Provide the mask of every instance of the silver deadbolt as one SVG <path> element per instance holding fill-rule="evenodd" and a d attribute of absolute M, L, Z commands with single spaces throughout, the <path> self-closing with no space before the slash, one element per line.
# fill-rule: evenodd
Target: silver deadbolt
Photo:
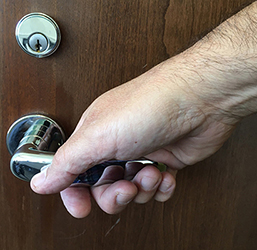
<path fill-rule="evenodd" d="M 50 55 L 55 52 L 59 45 L 61 40 L 61 35 L 60 30 L 56 22 L 52 18 L 45 14 L 41 13 L 32 13 L 25 16 L 17 23 L 16 27 L 15 36 L 16 34 L 16 39 L 20 47 L 28 54 L 35 57 L 40 58 L 46 57 Z"/>
<path fill-rule="evenodd" d="M 52 163 L 54 155 L 57 150 L 65 141 L 65 136 L 63 131 L 59 125 L 52 119 L 44 115 L 36 114 L 32 115 L 27 115 L 20 118 L 12 124 L 7 134 L 6 141 L 8 150 L 12 156 L 10 163 L 10 167 L 13 174 L 20 179 L 27 181 L 30 181 L 33 176 L 41 171 L 46 166 Z M 94 185 L 94 186 L 108 183 L 112 183 L 118 180 L 124 179 L 129 180 L 133 179 L 136 174 L 146 165 L 153 165 L 161 171 L 166 171 L 166 165 L 143 158 L 136 160 L 112 160 L 103 162 L 94 166 L 85 172 L 80 174 L 74 181 L 74 184 L 84 184 L 90 186 Z"/>

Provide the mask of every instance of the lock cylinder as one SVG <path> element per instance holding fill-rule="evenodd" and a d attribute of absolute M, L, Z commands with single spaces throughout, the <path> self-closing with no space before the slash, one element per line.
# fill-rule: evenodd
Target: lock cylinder
<path fill-rule="evenodd" d="M 55 52 L 59 46 L 61 39 L 61 33 L 58 25 L 52 18 L 45 14 L 41 13 L 31 13 L 23 17 L 17 24 L 15 32 L 17 42 L 22 49 L 24 51 L 31 56 L 39 58 L 43 58 L 49 56 Z"/>

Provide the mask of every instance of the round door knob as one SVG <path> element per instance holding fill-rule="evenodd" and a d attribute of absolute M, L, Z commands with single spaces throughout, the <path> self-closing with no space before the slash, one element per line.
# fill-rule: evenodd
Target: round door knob
<path fill-rule="evenodd" d="M 35 57 L 40 58 L 46 57 L 50 55 L 55 52 L 59 45 L 61 40 L 61 35 L 60 30 L 56 22 L 52 18 L 45 14 L 41 13 L 32 13 L 25 16 L 17 23 L 16 27 L 15 36 L 16 34 L 16 39 L 20 47 L 28 54 Z"/>

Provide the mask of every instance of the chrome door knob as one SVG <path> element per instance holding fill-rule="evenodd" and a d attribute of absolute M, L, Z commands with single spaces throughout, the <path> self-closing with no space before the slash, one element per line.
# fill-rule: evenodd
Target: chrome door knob
<path fill-rule="evenodd" d="M 10 166 L 12 173 L 17 177 L 23 180 L 29 181 L 35 174 L 39 173 L 42 167 L 46 165 L 51 163 L 55 153 L 59 147 L 63 144 L 65 140 L 65 136 L 63 131 L 61 127 L 53 120 L 48 117 L 43 115 L 36 114 L 34 115 L 27 115 L 19 119 L 13 123 L 7 133 L 6 141 L 9 152 L 12 156 Z"/>
<path fill-rule="evenodd" d="M 10 167 L 13 174 L 20 179 L 27 181 L 30 181 L 33 176 L 41 171 L 42 168 L 48 165 L 52 162 L 55 153 L 58 149 L 65 141 L 65 135 L 61 127 L 52 119 L 44 115 L 36 114 L 23 116 L 12 124 L 7 133 L 6 141 L 8 150 L 12 156 L 10 163 Z M 85 172 L 81 174 L 75 179 L 74 184 L 85 184 L 89 186 L 95 185 L 100 185 L 114 182 L 121 179 L 131 180 L 145 165 L 154 165 L 161 171 L 166 171 L 166 165 L 143 158 L 136 160 L 110 160 L 94 166 Z"/>
<path fill-rule="evenodd" d="M 58 25 L 52 18 L 45 14 L 41 13 L 32 13 L 25 16 L 17 23 L 15 33 L 17 41 L 20 47 L 28 54 L 35 57 L 40 58 L 46 57 L 54 53 L 58 47 L 60 43 L 61 39 L 61 33 Z"/>

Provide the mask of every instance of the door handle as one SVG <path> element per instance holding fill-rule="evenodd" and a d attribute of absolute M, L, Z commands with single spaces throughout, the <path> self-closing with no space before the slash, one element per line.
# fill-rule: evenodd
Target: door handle
<path fill-rule="evenodd" d="M 23 116 L 12 124 L 7 133 L 6 141 L 8 150 L 12 156 L 10 163 L 10 168 L 13 174 L 20 179 L 27 181 L 30 181 L 34 175 L 40 172 L 42 168 L 48 165 L 52 162 L 55 153 L 58 149 L 65 141 L 65 135 L 61 127 L 53 120 L 45 115 L 35 114 Z M 74 184 L 85 184 L 89 186 L 95 186 L 114 182 L 121 179 L 131 180 L 145 165 L 154 165 L 161 171 L 165 171 L 166 167 L 164 164 L 146 159 L 145 157 L 141 159 L 133 160 L 110 160 L 94 166 L 80 175 L 75 179 Z"/>

